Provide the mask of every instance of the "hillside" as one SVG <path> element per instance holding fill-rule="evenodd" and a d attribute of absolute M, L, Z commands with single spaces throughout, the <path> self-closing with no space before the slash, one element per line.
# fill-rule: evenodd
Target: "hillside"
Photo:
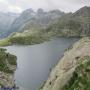
<path fill-rule="evenodd" d="M 31 30 L 35 29 L 33 30 L 37 30 L 43 27 L 44 28 L 45 27 L 51 22 L 56 19 L 57 19 L 63 15 L 64 15 L 64 12 L 62 12 L 59 10 L 55 10 L 49 11 L 47 12 L 42 9 L 38 9 L 36 12 L 31 9 L 26 9 L 28 10 L 23 11 L 19 17 L 17 18 L 16 19 L 13 23 L 11 28 L 11 32 L 14 31 L 14 32 L 17 31 Z"/>
<path fill-rule="evenodd" d="M 38 9 L 36 12 L 31 9 L 26 9 L 28 10 L 23 11 L 21 14 L 8 12 L 9 13 L 6 13 L 0 12 L 0 38 L 4 38 L 11 34 L 11 33 L 16 32 L 21 32 L 25 30 L 38 30 L 44 28 L 51 22 L 57 19 L 63 15 L 64 15 L 64 12 L 58 11 L 60 10 L 55 10 L 49 11 L 47 12 L 42 9 Z"/>
<path fill-rule="evenodd" d="M 74 36 L 72 37 L 77 36 L 89 36 L 90 34 L 90 7 L 85 7 L 87 6 L 84 7 L 80 9 L 74 13 L 70 13 L 66 14 L 63 16 L 57 21 L 56 22 L 49 25 L 46 30 L 47 32 L 52 33 L 53 36 L 56 36 L 54 35 L 59 36 L 68 36 L 66 37 Z"/>
<path fill-rule="evenodd" d="M 67 49 L 67 50 L 64 54 L 64 55 L 56 66 L 52 71 L 48 79 L 41 89 L 39 90 L 90 90 L 90 38 L 87 37 L 82 39 L 76 43 L 71 47 Z"/>
<path fill-rule="evenodd" d="M 15 21 L 16 22 L 16 24 L 18 24 L 18 25 L 16 25 L 14 24 L 16 28 L 15 28 L 16 30 L 20 30 L 19 28 L 23 25 L 24 26 L 23 24 L 25 24 L 25 27 L 23 29 L 21 29 L 22 32 L 19 33 L 13 33 L 13 34 L 11 34 L 8 38 L 0 41 L 0 45 L 2 46 L 2 45 L 25 44 L 25 45 L 30 45 L 30 44 L 37 44 L 37 43 L 40 43 L 51 39 L 51 38 L 54 38 L 54 37 L 84 37 L 84 36 L 90 36 L 90 7 L 87 7 L 86 6 L 80 9 L 74 13 L 68 13 L 68 14 L 65 14 L 62 17 L 57 20 L 56 17 L 55 20 L 53 21 L 49 24 L 49 22 L 47 23 L 48 25 L 45 24 L 45 23 L 43 23 L 41 21 L 33 24 L 29 24 L 29 26 L 25 22 L 27 22 L 27 21 L 31 23 L 31 20 L 30 21 L 31 17 L 28 16 L 28 15 L 31 15 L 31 16 L 34 15 L 34 12 L 31 10 L 31 11 L 29 10 L 27 10 L 21 14 L 21 16 Z M 38 14 L 41 14 L 38 16 L 39 19 L 41 19 L 41 17 L 43 17 L 43 19 L 45 19 L 45 16 L 41 15 L 46 12 L 42 11 L 42 10 L 38 11 Z M 55 17 L 56 13 L 58 14 L 58 13 L 60 13 L 60 11 L 52 11 L 47 13 L 51 13 L 52 12 L 52 13 L 55 13 L 55 15 L 52 14 L 50 14 L 50 16 L 52 15 L 52 17 L 54 16 Z M 43 24 L 45 26 L 46 25 L 46 27 L 42 27 L 42 25 L 41 24 Z M 38 26 L 37 24 L 40 24 L 40 26 Z M 37 15 L 35 14 L 35 18 Z M 44 15 L 49 16 L 47 14 Z M 27 19 L 26 16 L 28 16 Z M 25 31 L 22 30 L 24 29 Z M 61 16 L 59 15 L 59 17 Z M 30 18 L 28 19 L 28 17 Z M 40 22 L 42 23 L 40 24 Z M 14 26 L 12 25 L 12 27 Z M 19 27 L 18 25 L 20 25 Z M 41 20 L 44 21 L 44 20 Z M 36 19 L 35 20 L 36 21 Z M 28 14 L 29 13 L 29 14 Z M 41 13 L 42 13 L 42 14 Z M 40 17 L 40 18 L 39 17 Z M 47 19 L 46 19 L 47 20 Z M 29 21 L 28 20 L 29 20 Z M 51 20 L 50 20 L 51 21 Z M 19 23 L 19 24 L 18 23 Z M 34 26 L 35 25 L 35 26 Z M 17 26 L 17 27 L 16 26 Z M 14 29 L 13 30 L 14 30 Z"/>
<path fill-rule="evenodd" d="M 7 87 L 5 86 L 9 87 L 13 87 L 15 83 L 14 80 L 13 75 L 16 69 L 17 64 L 16 61 L 16 56 L 12 55 L 8 53 L 6 53 L 6 50 L 1 48 L 0 49 L 0 90 L 2 86 L 3 88 L 3 86 Z"/>
<path fill-rule="evenodd" d="M 1 40 L 0 41 L 0 46 L 5 46 L 14 45 L 18 44 L 16 45 L 28 45 L 37 44 L 50 40 L 50 36 L 44 31 L 40 30 L 36 31 L 38 30 L 34 31 L 27 31 L 29 30 L 19 33 L 17 32 L 18 33 L 13 33 L 8 37 Z"/>
<path fill-rule="evenodd" d="M 69 84 L 64 85 L 66 86 L 61 89 L 64 90 L 76 90 L 74 89 L 81 90 L 90 90 L 90 57 L 86 57 L 82 58 L 84 61 L 84 63 L 80 64 L 75 70 L 72 77 L 68 83 Z"/>
<path fill-rule="evenodd" d="M 18 18 L 18 14 L 6 13 L 0 12 L 0 38 L 2 38 L 8 36 L 8 32 L 11 26 L 11 25 L 16 18 L 17 16 Z"/>

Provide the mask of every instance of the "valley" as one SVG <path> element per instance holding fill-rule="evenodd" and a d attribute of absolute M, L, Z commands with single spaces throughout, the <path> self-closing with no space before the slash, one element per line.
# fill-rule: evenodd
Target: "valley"
<path fill-rule="evenodd" d="M 15 20 L 15 23 L 17 21 L 17 23 L 18 23 L 18 21 L 17 20 L 22 21 L 22 19 L 24 19 L 24 20 L 27 19 L 26 21 L 24 21 L 25 25 L 21 24 L 21 26 L 19 26 L 20 27 L 24 26 L 24 28 L 20 30 L 20 29 L 16 29 L 14 30 L 14 28 L 15 26 L 12 25 L 13 29 L 10 30 L 14 30 L 14 33 L 11 34 L 11 35 L 8 36 L 8 38 L 5 39 L 0 41 L 0 46 L 3 46 L 3 45 L 6 46 L 6 45 L 14 45 L 14 44 L 24 44 L 24 45 L 32 45 L 32 44 L 38 44 L 38 43 L 41 43 L 45 41 L 47 41 L 53 38 L 57 38 L 57 37 L 66 37 L 67 38 L 67 37 L 85 37 L 85 36 L 89 36 L 90 35 L 90 31 L 89 31 L 90 30 L 90 7 L 86 7 L 86 6 L 73 13 L 63 14 L 64 13 L 57 10 L 56 11 L 54 10 L 54 11 L 50 11 L 50 12 L 48 12 L 47 14 L 45 14 L 46 16 L 44 16 L 41 13 L 46 13 L 44 11 L 40 10 L 40 11 L 37 11 L 37 13 L 39 13 L 40 15 L 43 16 L 43 20 L 40 21 L 41 22 L 41 24 L 39 22 L 37 23 L 35 18 L 35 21 L 30 20 L 28 18 L 25 18 L 25 19 L 23 18 L 25 14 L 26 17 L 29 14 L 32 15 L 32 13 L 35 13 L 33 11 L 28 10 L 24 11 L 21 15 L 21 16 L 19 17 L 21 20 L 17 19 Z M 49 16 L 48 14 L 51 13 L 51 15 L 50 16 L 52 15 L 53 18 L 53 14 L 52 13 L 53 13 L 57 15 L 57 18 L 54 18 L 53 20 L 49 20 L 49 22 L 47 23 L 47 25 L 42 23 L 41 21 L 44 21 L 44 18 L 46 18 L 47 15 Z M 35 23 L 40 24 L 40 26 L 36 25 Z M 19 30 L 16 33 L 15 30 Z M 28 23 L 28 21 L 31 21 L 30 23 Z M 37 17 L 41 19 L 41 17 Z M 36 17 L 37 14 L 34 17 Z M 52 22 L 52 23 L 49 23 L 49 22 Z M 58 16 L 57 14 L 59 14 Z M 33 22 L 32 24 L 31 22 Z M 29 24 L 27 25 L 27 23 Z M 42 26 L 41 24 L 43 24 Z M 62 15 L 62 16 L 59 16 Z M 35 24 L 35 27 L 34 24 Z M 84 12 L 84 11 L 86 11 Z M 51 12 L 53 12 L 51 13 Z M 60 17 L 62 17 L 60 18 Z M 19 23 L 21 23 L 19 22 Z M 27 14 L 27 15 L 26 15 Z M 51 17 L 50 17 L 51 18 Z M 48 19 L 47 19 L 48 20 Z M 54 19 L 55 19 L 55 20 Z M 54 21 L 53 20 L 54 20 Z M 34 23 L 35 22 L 35 23 Z M 18 24 L 19 25 L 19 24 Z M 18 26 L 17 26 L 18 27 Z M 38 27 L 37 26 L 38 26 Z M 26 27 L 26 28 L 25 28 Z M 18 32 L 19 31 L 19 32 Z"/>
<path fill-rule="evenodd" d="M 18 14 L 14 13 L 4 13 L 0 12 L 0 48 L 1 46 L 0 53 L 0 87 L 7 86 L 7 87 L 11 87 L 15 85 L 15 84 L 21 87 L 25 88 L 25 90 L 38 90 L 36 89 L 43 90 L 89 90 L 90 88 L 90 36 L 90 8 L 89 6 L 85 6 L 74 12 L 68 13 L 63 12 L 57 9 L 55 10 L 45 11 L 41 8 L 36 11 L 32 10 L 31 8 L 26 10 L 21 13 Z M 4 20 L 5 18 L 6 22 Z M 38 73 L 39 75 L 36 74 Z"/>

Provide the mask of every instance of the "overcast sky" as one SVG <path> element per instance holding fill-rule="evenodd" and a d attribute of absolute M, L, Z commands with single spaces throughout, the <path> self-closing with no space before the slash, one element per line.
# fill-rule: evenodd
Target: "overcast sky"
<path fill-rule="evenodd" d="M 35 10 L 37 10 L 39 8 L 43 8 L 44 10 L 48 10 L 59 9 L 65 12 L 73 12 L 80 8 L 84 6 L 90 6 L 90 0 L 0 0 L 0 11 L 7 12 L 12 12 L 19 13 L 26 9 L 31 8 Z"/>

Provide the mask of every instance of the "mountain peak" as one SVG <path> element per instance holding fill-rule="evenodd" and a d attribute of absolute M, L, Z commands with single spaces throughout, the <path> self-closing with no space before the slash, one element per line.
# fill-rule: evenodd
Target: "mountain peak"
<path fill-rule="evenodd" d="M 25 15 L 34 13 L 33 9 L 29 8 L 31 9 L 28 9 L 22 12 L 22 14 L 24 14 Z"/>
<path fill-rule="evenodd" d="M 90 7 L 89 6 L 85 6 L 80 9 L 90 9 Z"/>
<path fill-rule="evenodd" d="M 89 6 L 85 6 L 79 9 L 79 10 L 74 13 L 74 15 L 83 16 L 90 16 L 90 7 Z"/>
<path fill-rule="evenodd" d="M 82 12 L 88 11 L 89 12 L 90 11 L 90 7 L 89 6 L 85 6 L 78 10 L 79 11 L 84 11 Z"/>

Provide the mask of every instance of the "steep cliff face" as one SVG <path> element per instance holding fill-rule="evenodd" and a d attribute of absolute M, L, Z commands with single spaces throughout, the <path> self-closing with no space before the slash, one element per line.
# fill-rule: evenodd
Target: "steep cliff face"
<path fill-rule="evenodd" d="M 79 82 L 77 82 L 78 84 L 79 85 L 77 90 L 89 90 L 90 88 L 90 87 L 88 87 L 90 84 L 90 76 L 89 76 L 90 72 L 90 38 L 87 37 L 82 39 L 76 43 L 71 47 L 67 49 L 67 50 L 64 54 L 64 56 L 52 71 L 48 79 L 42 89 L 41 87 L 41 90 L 75 90 L 73 89 L 75 88 L 71 89 L 69 88 L 69 84 L 67 83 L 69 83 L 72 77 L 73 79 L 74 77 L 73 82 L 74 83 L 76 79 L 79 80 Z M 83 77 L 82 70 L 83 72 L 84 73 L 86 73 L 85 70 L 86 70 L 85 68 L 89 69 L 88 70 L 88 72 L 89 74 L 85 74 L 86 75 L 86 78 L 84 79 L 88 79 L 87 85 L 85 86 L 85 84 L 82 84 L 79 79 L 78 78 L 75 78 L 74 79 L 75 72 L 76 72 L 78 76 L 78 72 L 80 74 L 82 78 L 85 77 L 84 75 Z M 66 89 L 65 88 L 63 89 L 64 85 L 66 87 L 65 85 L 68 85 Z M 76 69 L 82 66 L 85 66 L 80 69 Z M 86 87 L 82 89 L 83 88 L 78 88 L 81 86 Z M 88 64 L 85 63 L 88 62 Z M 83 79 L 82 81 L 84 81 Z M 85 88 L 89 88 L 87 89 Z"/>

